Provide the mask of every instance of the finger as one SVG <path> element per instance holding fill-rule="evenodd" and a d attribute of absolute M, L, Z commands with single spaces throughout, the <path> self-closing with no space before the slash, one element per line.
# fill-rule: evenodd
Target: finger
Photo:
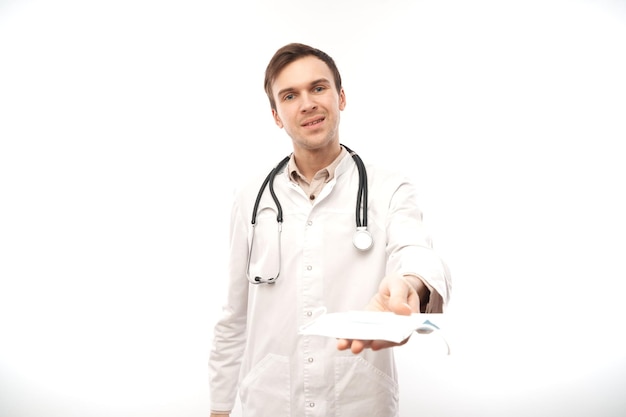
<path fill-rule="evenodd" d="M 338 339 L 337 345 L 337 349 L 340 350 L 346 350 L 350 348 L 352 343 L 352 340 L 344 339 Z"/>
<path fill-rule="evenodd" d="M 415 291 L 412 289 L 407 281 L 401 278 L 392 281 L 390 288 L 389 309 L 396 314 L 409 315 L 414 311 L 418 311 L 420 301 L 415 299 Z"/>
<path fill-rule="evenodd" d="M 419 296 L 415 290 L 410 290 L 409 295 L 407 302 L 408 305 L 411 311 L 411 313 L 418 313 L 420 310 L 420 301 Z"/>
<path fill-rule="evenodd" d="M 353 339 L 351 346 L 351 350 L 353 354 L 357 354 L 362 352 L 365 349 L 370 347 L 372 341 L 354 340 Z"/>
<path fill-rule="evenodd" d="M 370 348 L 374 351 L 380 350 L 392 347 L 400 346 L 406 344 L 409 339 L 409 338 L 406 339 L 402 341 L 403 342 L 398 343 L 382 340 L 378 340 L 372 341 L 371 345 L 370 343 Z"/>
<path fill-rule="evenodd" d="M 392 342 L 381 340 L 377 340 L 372 342 L 370 348 L 374 351 L 380 350 L 396 346 L 398 344 Z"/>

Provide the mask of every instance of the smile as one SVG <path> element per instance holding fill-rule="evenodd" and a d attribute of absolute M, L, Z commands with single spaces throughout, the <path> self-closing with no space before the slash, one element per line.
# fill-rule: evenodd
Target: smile
<path fill-rule="evenodd" d="M 326 119 L 322 118 L 319 118 L 321 119 L 318 119 L 305 123 L 302 124 L 303 127 L 311 127 L 323 122 Z"/>

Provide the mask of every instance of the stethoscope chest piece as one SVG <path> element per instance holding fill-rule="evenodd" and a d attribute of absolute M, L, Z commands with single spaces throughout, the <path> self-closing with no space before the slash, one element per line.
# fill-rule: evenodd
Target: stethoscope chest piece
<path fill-rule="evenodd" d="M 361 251 L 367 251 L 372 247 L 373 243 L 373 239 L 370 233 L 366 229 L 366 227 L 358 227 L 353 237 L 353 243 L 356 248 Z"/>

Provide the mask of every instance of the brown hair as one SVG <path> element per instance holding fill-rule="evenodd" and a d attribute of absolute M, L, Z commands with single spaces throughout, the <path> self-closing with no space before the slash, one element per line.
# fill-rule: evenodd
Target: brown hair
<path fill-rule="evenodd" d="M 290 43 L 278 49 L 270 61 L 266 69 L 264 85 L 265 90 L 270 102 L 271 108 L 275 109 L 276 105 L 272 90 L 272 84 L 284 68 L 291 63 L 301 58 L 308 56 L 314 56 L 326 63 L 333 75 L 336 89 L 339 93 L 342 87 L 340 73 L 334 61 L 329 55 L 322 51 L 313 47 L 299 43 Z"/>

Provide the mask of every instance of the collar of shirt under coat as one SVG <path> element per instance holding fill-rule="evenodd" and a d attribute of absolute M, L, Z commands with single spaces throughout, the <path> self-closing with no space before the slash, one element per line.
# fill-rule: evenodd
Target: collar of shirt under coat
<path fill-rule="evenodd" d="M 337 158 L 328 166 L 320 170 L 315 174 L 310 183 L 308 181 L 302 174 L 296 164 L 294 155 L 292 152 L 288 165 L 288 169 L 289 179 L 300 186 L 309 198 L 312 204 L 325 185 L 335 177 L 336 170 L 340 163 L 348 154 L 347 150 L 341 146 L 341 151 Z"/>

